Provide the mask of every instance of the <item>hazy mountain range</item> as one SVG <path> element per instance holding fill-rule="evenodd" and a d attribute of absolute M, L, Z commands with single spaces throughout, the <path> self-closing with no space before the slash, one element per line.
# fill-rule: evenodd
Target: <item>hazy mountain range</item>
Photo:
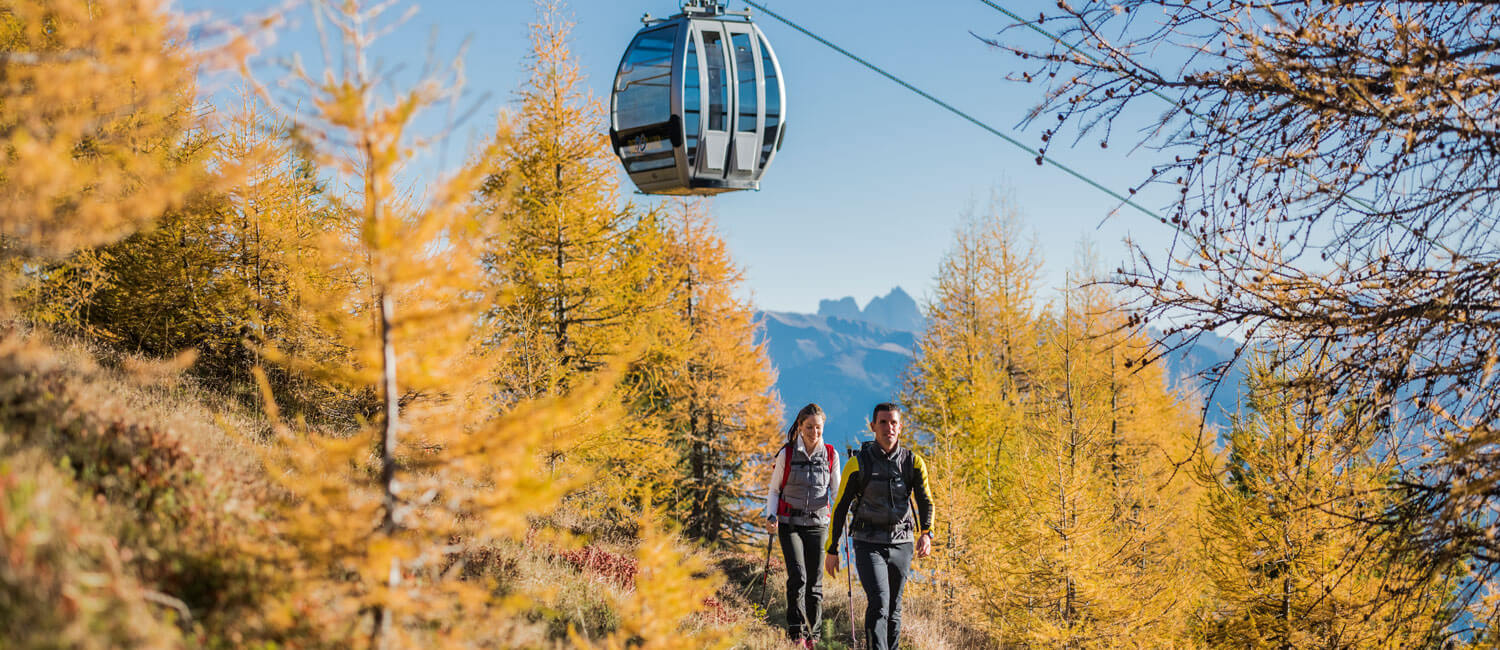
<path fill-rule="evenodd" d="M 1166 354 L 1168 382 L 1171 387 L 1195 392 L 1198 400 L 1211 398 L 1204 416 L 1207 424 L 1218 428 L 1221 432 L 1226 431 L 1230 422 L 1229 415 L 1236 411 L 1244 395 L 1247 360 L 1244 356 L 1228 366 L 1216 390 L 1213 382 L 1218 376 L 1218 368 L 1232 359 L 1241 342 L 1209 332 L 1202 335 L 1191 344 Z M 1186 335 L 1174 335 L 1165 339 L 1168 344 L 1185 341 Z M 1160 340 L 1162 333 L 1153 329 L 1148 332 Z"/>
<path fill-rule="evenodd" d="M 826 411 L 825 439 L 841 450 L 861 437 L 869 411 L 876 403 L 895 400 L 904 374 L 913 357 L 918 330 L 923 320 L 911 297 L 897 287 L 881 303 L 871 300 L 871 305 L 905 306 L 907 310 L 893 309 L 859 310 L 851 297 L 838 301 L 823 301 L 818 315 L 781 312 L 760 312 L 770 358 L 778 373 L 776 386 L 786 407 L 785 425 L 807 403 L 816 402 Z M 866 311 L 885 322 L 902 323 L 905 329 L 892 329 L 866 319 Z"/>
<path fill-rule="evenodd" d="M 880 401 L 896 401 L 925 319 L 916 301 L 898 286 L 884 296 L 873 298 L 861 309 L 853 297 L 820 301 L 817 314 L 763 311 L 758 313 L 770 358 L 778 374 L 776 385 L 785 406 L 784 427 L 802 406 L 816 401 L 826 412 L 825 439 L 840 449 L 870 438 L 864 427 L 871 408 Z M 1209 333 L 1190 346 L 1173 352 L 1166 356 L 1169 384 L 1197 389 L 1202 397 L 1209 393 L 1200 373 L 1230 359 L 1238 342 Z M 1227 426 L 1226 410 L 1233 410 L 1242 390 L 1243 363 L 1233 366 L 1223 386 L 1216 392 L 1206 420 L 1212 426 Z"/>

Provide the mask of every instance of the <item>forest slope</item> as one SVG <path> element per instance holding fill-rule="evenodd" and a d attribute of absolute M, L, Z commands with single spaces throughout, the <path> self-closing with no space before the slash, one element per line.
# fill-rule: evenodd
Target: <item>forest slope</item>
<path fill-rule="evenodd" d="M 331 620 L 308 577 L 293 570 L 295 550 L 280 538 L 276 504 L 283 499 L 260 461 L 272 433 L 263 416 L 241 404 L 201 388 L 173 362 L 152 361 L 39 334 L 15 332 L 0 341 L 0 546 L 8 551 L 0 570 L 0 645 L 7 647 L 332 647 L 347 631 L 318 625 Z M 587 645 L 615 632 L 621 617 L 616 604 L 632 597 L 637 568 L 635 531 L 564 508 L 547 523 L 574 535 L 571 541 L 510 544 L 468 553 L 465 575 L 510 593 L 533 595 L 503 624 L 482 636 L 464 635 L 495 647 L 571 647 L 570 631 Z M 700 551 L 678 541 L 679 551 L 704 558 L 721 577 L 719 593 L 702 603 L 686 625 L 720 633 L 733 648 L 773 648 L 782 646 L 783 634 L 760 618 L 765 591 L 760 555 L 752 551 Z M 917 647 L 956 647 L 918 604 L 908 618 Z M 832 583 L 826 591 L 838 638 L 847 638 L 848 604 Z M 785 579 L 777 557 L 769 581 L 772 622 L 784 617 L 780 588 Z"/>

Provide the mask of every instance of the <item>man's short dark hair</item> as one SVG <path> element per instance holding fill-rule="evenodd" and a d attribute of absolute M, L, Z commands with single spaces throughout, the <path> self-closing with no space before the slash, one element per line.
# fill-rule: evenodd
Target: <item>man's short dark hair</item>
<path fill-rule="evenodd" d="M 901 415 L 901 410 L 896 404 L 889 402 L 883 402 L 876 405 L 872 411 L 870 421 L 872 424 L 877 420 L 879 412 L 888 411 Z"/>

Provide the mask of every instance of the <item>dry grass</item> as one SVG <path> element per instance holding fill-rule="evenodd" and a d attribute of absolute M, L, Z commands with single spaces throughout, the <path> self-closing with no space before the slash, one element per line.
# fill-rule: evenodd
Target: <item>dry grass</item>
<path fill-rule="evenodd" d="M 261 605 L 286 586 L 277 569 L 286 550 L 264 533 L 262 506 L 270 497 L 247 441 L 226 431 L 253 430 L 249 417 L 216 405 L 186 380 L 155 372 L 151 364 L 112 357 L 99 364 L 94 349 L 17 331 L 0 340 L 0 462 L 9 467 L 9 483 L 35 486 L 26 499 L 13 499 L 25 491 L 6 489 L 11 505 L 31 515 L 25 528 L 6 528 L 3 546 L 18 548 L 34 542 L 38 531 L 61 527 L 75 531 L 83 542 L 72 553 L 86 562 L 105 562 L 114 598 L 122 603 L 145 602 L 148 606 L 124 608 L 131 626 L 155 627 L 152 644 L 270 642 L 307 631 L 270 625 L 260 615 Z M 30 571 L 59 576 L 61 591 L 88 592 L 99 579 L 97 571 L 80 565 L 77 572 L 46 552 L 46 545 L 33 545 L 37 553 L 11 567 L 18 574 Z M 5 626 L 24 635 L 6 645 L 17 647 L 49 647 L 67 631 L 36 625 Z M 135 646 L 129 628 L 103 628 L 72 645 Z M 11 583 L 15 597 L 53 603 L 44 586 Z M 176 641 L 161 629 L 180 629 L 183 638 Z M 81 625 L 92 630 L 91 616 L 80 614 Z M 0 616 L 25 614 L 12 608 Z"/>
<path fill-rule="evenodd" d="M 907 583 L 903 599 L 902 634 L 901 647 L 913 650 L 969 650 L 997 647 L 983 632 L 965 621 L 953 619 L 946 610 L 942 598 L 923 581 L 927 578 L 914 570 L 914 578 Z M 830 650 L 864 647 L 863 619 L 867 602 L 857 576 L 846 567 L 835 578 L 824 576 L 823 620 L 825 628 L 819 648 Z M 758 649 L 789 648 L 784 631 L 786 606 L 784 593 L 785 571 L 777 549 L 773 549 L 771 565 L 769 619 L 775 636 L 758 637 L 743 647 Z M 761 566 L 757 564 L 749 574 L 754 584 L 742 592 L 753 596 L 753 603 L 744 603 L 747 608 L 759 609 L 763 596 L 760 585 Z M 858 645 L 854 645 L 850 630 L 852 624 L 859 632 Z M 740 572 L 725 568 L 731 580 L 739 580 Z M 745 554 L 740 561 L 762 562 L 765 556 L 751 558 Z"/>
<path fill-rule="evenodd" d="M 909 639 L 912 648 L 939 650 L 979 650 L 999 647 L 984 632 L 967 621 L 956 619 L 949 611 L 942 597 L 928 584 L 914 582 L 908 583 L 903 620 L 903 647 Z"/>
<path fill-rule="evenodd" d="M 5 549 L 6 561 L 0 564 L 0 647 L 37 647 L 108 648 L 112 647 L 169 648 L 183 646 L 182 635 L 165 613 L 155 610 L 147 592 L 125 567 L 128 556 L 93 524 L 103 518 L 93 501 L 79 498 L 74 486 L 43 454 L 32 451 L 8 455 L 0 464 L 0 547 Z"/>
<path fill-rule="evenodd" d="M 779 650 L 791 647 L 784 630 L 786 618 L 785 584 L 786 574 L 779 550 L 773 547 L 768 600 L 762 587 L 762 563 L 765 557 L 763 545 L 755 553 L 724 553 L 717 558 L 717 563 L 729 578 L 737 605 L 745 610 L 762 612 L 762 603 L 769 601 L 769 612 L 764 616 L 767 621 L 746 635 L 740 647 L 752 650 Z M 917 650 L 964 650 L 993 647 L 984 634 L 961 621 L 949 620 L 941 601 L 916 580 L 907 583 L 903 599 L 902 648 Z M 840 650 L 862 646 L 865 642 L 862 627 L 867 601 L 857 577 L 846 566 L 836 577 L 823 577 L 823 633 L 819 648 L 826 650 Z M 859 645 L 854 645 L 850 630 L 852 624 L 859 632 Z"/>

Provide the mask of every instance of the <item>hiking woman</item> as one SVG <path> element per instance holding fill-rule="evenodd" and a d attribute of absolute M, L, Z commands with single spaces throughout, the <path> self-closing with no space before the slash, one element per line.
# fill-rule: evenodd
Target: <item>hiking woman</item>
<path fill-rule="evenodd" d="M 839 487 L 840 468 L 838 456 L 832 445 L 826 444 L 822 438 L 825 414 L 817 404 L 809 404 L 801 409 L 788 430 L 786 444 L 778 451 L 770 481 L 764 514 L 767 530 L 777 532 L 787 569 L 787 623 L 789 636 L 803 648 L 815 648 L 820 629 L 822 594 L 822 573 L 819 568 L 829 529 L 831 508 Z"/>

